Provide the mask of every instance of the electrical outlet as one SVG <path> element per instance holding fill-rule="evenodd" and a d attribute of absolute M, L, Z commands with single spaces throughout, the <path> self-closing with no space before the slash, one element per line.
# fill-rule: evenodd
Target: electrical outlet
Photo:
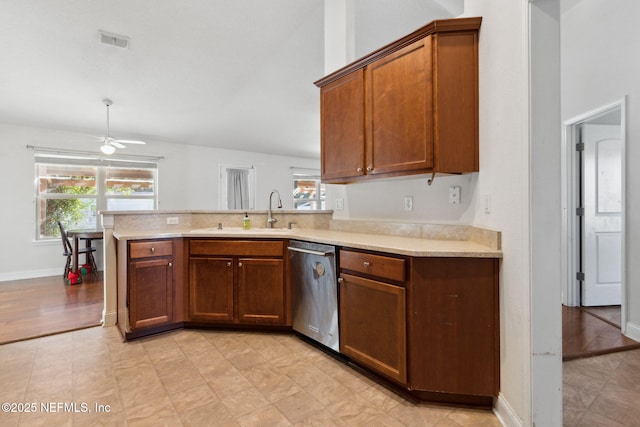
<path fill-rule="evenodd" d="M 169 225 L 175 225 L 179 224 L 179 217 L 167 217 L 166 222 Z"/>
<path fill-rule="evenodd" d="M 460 192 L 461 188 L 458 186 L 451 186 L 453 187 L 449 187 L 449 203 L 452 204 L 460 204 Z"/>
<path fill-rule="evenodd" d="M 335 200 L 335 204 L 334 209 L 337 210 L 343 210 L 344 208 L 344 199 L 342 198 L 336 198 Z"/>
<path fill-rule="evenodd" d="M 491 212 L 491 197 L 489 194 L 485 194 L 484 197 L 484 210 L 485 214 L 490 214 Z"/>
<path fill-rule="evenodd" d="M 407 211 L 412 211 L 413 209 L 413 197 L 411 196 L 405 196 L 404 201 L 404 210 Z"/>

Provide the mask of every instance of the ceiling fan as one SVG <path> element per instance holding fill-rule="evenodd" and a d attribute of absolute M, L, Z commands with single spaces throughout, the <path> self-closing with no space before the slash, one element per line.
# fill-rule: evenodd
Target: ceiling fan
<path fill-rule="evenodd" d="M 109 115 L 110 106 L 113 105 L 113 101 L 107 98 L 101 100 L 106 107 L 107 127 L 107 131 L 106 136 L 98 137 L 101 142 L 100 150 L 107 155 L 113 154 L 117 148 L 122 149 L 127 147 L 123 144 L 145 144 L 145 142 L 137 140 L 133 140 L 117 139 L 113 138 L 110 134 L 110 130 Z"/>

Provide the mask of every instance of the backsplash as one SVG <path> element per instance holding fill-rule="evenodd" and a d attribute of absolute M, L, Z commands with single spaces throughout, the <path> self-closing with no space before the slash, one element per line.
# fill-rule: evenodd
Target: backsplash
<path fill-rule="evenodd" d="M 330 220 L 330 229 L 338 231 L 343 231 L 397 236 L 437 240 L 451 240 L 472 241 L 497 250 L 501 250 L 501 232 L 492 230 L 465 225 L 449 224 L 432 224 L 354 220 Z"/>

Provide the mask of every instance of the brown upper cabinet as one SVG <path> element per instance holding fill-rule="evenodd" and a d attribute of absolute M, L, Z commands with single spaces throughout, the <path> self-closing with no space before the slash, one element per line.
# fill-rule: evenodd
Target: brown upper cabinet
<path fill-rule="evenodd" d="M 479 171 L 478 148 L 478 34 L 481 22 L 480 17 L 437 20 L 315 82 L 321 91 L 321 155 L 322 181 L 330 183 L 346 183 L 370 178 L 429 173 L 466 173 Z"/>

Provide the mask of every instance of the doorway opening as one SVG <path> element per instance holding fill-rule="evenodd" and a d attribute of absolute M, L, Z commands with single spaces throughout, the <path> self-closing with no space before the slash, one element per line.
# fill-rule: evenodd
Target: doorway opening
<path fill-rule="evenodd" d="M 572 307 L 582 307 L 619 328 L 624 335 L 625 329 L 625 285 L 624 281 L 625 245 L 625 178 L 625 101 L 624 99 L 578 116 L 565 122 L 565 168 L 563 172 L 565 185 L 563 194 L 566 232 L 565 257 L 566 284 L 563 294 L 563 304 Z"/>

